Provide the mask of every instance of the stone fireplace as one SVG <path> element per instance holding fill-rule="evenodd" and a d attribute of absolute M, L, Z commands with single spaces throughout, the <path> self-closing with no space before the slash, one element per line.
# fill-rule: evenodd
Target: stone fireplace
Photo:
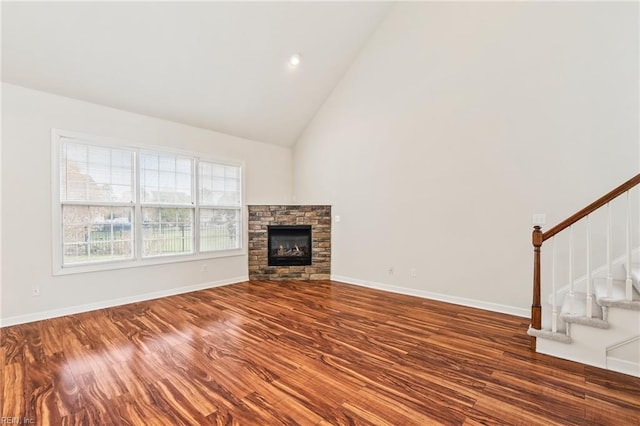
<path fill-rule="evenodd" d="M 331 206 L 322 205 L 318 206 L 308 205 L 303 206 L 285 205 L 248 205 L 249 215 L 248 223 L 249 275 L 250 280 L 321 280 L 330 278 L 331 250 Z"/>

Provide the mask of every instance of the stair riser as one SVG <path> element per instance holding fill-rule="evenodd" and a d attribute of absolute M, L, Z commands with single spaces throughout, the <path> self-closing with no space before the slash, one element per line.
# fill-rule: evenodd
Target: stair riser
<path fill-rule="evenodd" d="M 537 351 L 546 354 L 603 368 L 607 368 L 607 360 L 606 351 L 608 347 L 636 336 L 640 335 L 640 312 L 620 309 L 611 309 L 609 313 L 610 329 L 599 329 L 577 324 L 571 324 L 571 344 L 557 342 L 541 338 L 537 339 Z"/>

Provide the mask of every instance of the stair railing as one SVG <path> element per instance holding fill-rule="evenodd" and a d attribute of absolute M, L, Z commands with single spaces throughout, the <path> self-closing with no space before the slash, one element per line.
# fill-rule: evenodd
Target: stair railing
<path fill-rule="evenodd" d="M 589 215 L 606 205 L 607 209 L 607 293 L 611 295 L 613 283 L 612 274 L 612 245 L 611 241 L 612 225 L 611 202 L 625 193 L 627 202 L 626 217 L 626 267 L 627 273 L 625 285 L 625 295 L 627 300 L 632 300 L 631 253 L 631 227 L 629 191 L 640 183 L 640 173 L 635 176 L 545 232 L 542 231 L 540 226 L 535 226 L 532 235 L 532 242 L 534 249 L 533 294 L 531 310 L 531 327 L 540 331 L 542 324 L 541 285 L 541 251 L 543 243 L 566 229 L 570 227 L 571 241 L 569 254 L 570 294 L 573 294 L 573 229 L 572 225 L 586 217 L 587 221 L 587 257 L 586 261 L 587 275 L 587 298 L 586 312 L 587 316 L 592 317 L 592 295 L 590 235 L 590 228 Z M 552 276 L 552 305 L 553 310 L 552 325 L 552 331 L 556 332 L 557 322 L 557 307 L 555 301 L 555 272 Z M 531 335 L 531 350 L 536 351 L 536 337 Z M 554 256 L 552 267 L 555 271 L 555 256 Z"/>

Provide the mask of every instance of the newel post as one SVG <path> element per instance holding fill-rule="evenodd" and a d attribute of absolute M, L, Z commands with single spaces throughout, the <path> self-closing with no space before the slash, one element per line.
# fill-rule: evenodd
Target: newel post
<path fill-rule="evenodd" d="M 533 285 L 533 294 L 531 310 L 531 325 L 533 329 L 541 330 L 541 248 L 543 241 L 543 235 L 540 226 L 535 226 L 532 235 L 532 241 L 534 248 L 534 262 Z M 536 351 L 536 339 L 533 335 L 531 338 L 531 350 Z"/>

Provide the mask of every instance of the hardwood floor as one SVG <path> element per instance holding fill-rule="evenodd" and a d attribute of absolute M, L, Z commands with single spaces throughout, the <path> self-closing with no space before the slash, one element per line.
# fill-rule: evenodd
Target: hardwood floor
<path fill-rule="evenodd" d="M 34 424 L 115 425 L 205 425 L 295 425 L 427 425 L 440 423 L 450 425 L 508 424 L 531 425 L 640 424 L 640 379 L 529 352 L 526 319 L 328 281 L 314 282 L 277 282 L 262 281 L 244 283 L 34 323 L 1 329 L 0 364 L 2 368 L 2 417 L 32 419 Z"/>

